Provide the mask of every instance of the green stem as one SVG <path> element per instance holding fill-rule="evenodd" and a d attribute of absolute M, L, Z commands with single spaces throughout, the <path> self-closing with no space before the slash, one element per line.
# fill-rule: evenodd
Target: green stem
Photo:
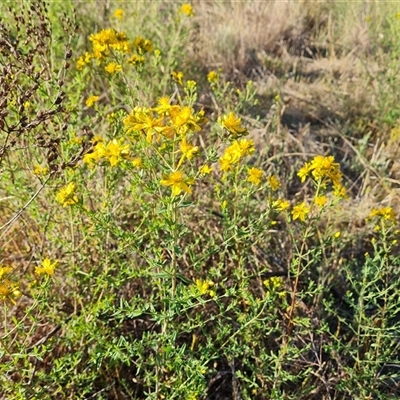
<path fill-rule="evenodd" d="M 172 258 L 171 262 L 172 268 L 172 283 L 171 287 L 172 297 L 175 297 L 176 292 L 177 276 L 177 259 L 176 254 L 175 247 L 177 244 L 178 238 L 178 234 L 176 226 L 177 220 L 177 208 L 176 203 L 172 204 L 172 212 L 173 234 L 173 239 Z"/>

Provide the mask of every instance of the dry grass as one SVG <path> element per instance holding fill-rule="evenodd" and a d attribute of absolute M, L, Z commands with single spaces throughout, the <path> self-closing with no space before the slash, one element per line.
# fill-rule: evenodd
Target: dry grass
<path fill-rule="evenodd" d="M 350 213 L 340 215 L 343 222 L 358 225 L 377 201 L 384 205 L 397 207 L 396 201 L 399 172 L 397 153 L 390 144 L 388 127 L 376 125 L 374 119 L 378 106 L 377 99 L 382 89 L 376 77 L 382 68 L 382 54 L 377 46 L 384 38 L 387 15 L 394 12 L 393 3 L 377 1 L 344 2 L 286 1 L 264 1 L 222 2 L 217 0 L 194 2 L 198 30 L 196 39 L 197 59 L 206 70 L 221 68 L 230 78 L 240 77 L 255 80 L 262 101 L 258 111 L 262 119 L 271 114 L 271 96 L 280 94 L 284 103 L 281 114 L 281 135 L 256 126 L 252 136 L 262 135 L 257 141 L 269 149 L 269 157 L 279 154 L 284 159 L 291 159 L 291 167 L 297 164 L 295 159 L 303 159 L 319 153 L 332 153 L 341 163 L 346 173 L 347 185 L 354 199 L 346 205 Z"/>
<path fill-rule="evenodd" d="M 232 1 L 226 2 L 213 1 L 208 3 L 200 1 L 195 3 L 197 14 L 196 18 L 199 25 L 199 57 L 209 69 L 221 67 L 225 70 L 242 70 L 250 67 L 252 62 L 254 63 L 257 51 L 268 50 L 278 51 L 281 42 L 285 36 L 294 36 L 301 33 L 304 12 L 299 4 L 294 4 L 290 2 L 262 2 L 256 1 L 236 2 Z M 300 24 L 295 23 L 300 20 Z"/>
<path fill-rule="evenodd" d="M 199 34 L 196 39 L 199 43 L 199 58 L 209 67 L 220 67 L 231 70 L 242 70 L 255 60 L 256 52 L 264 52 L 271 54 L 285 55 L 286 52 L 313 58 L 345 58 L 348 54 L 368 52 L 372 46 L 368 31 L 368 23 L 365 18 L 373 13 L 377 15 L 376 24 L 381 23 L 380 7 L 375 3 L 365 1 L 344 3 L 339 1 L 329 2 L 301 1 L 247 1 L 239 2 L 231 1 L 223 2 L 217 1 L 198 1 L 194 3 L 197 14 L 196 20 L 199 25 Z"/>

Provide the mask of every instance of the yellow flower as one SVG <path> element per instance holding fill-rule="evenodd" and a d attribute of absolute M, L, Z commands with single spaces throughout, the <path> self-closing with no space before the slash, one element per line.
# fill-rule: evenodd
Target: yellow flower
<path fill-rule="evenodd" d="M 89 168 L 91 168 L 91 170 L 94 166 L 94 163 L 92 163 L 98 159 L 96 152 L 89 152 L 91 153 L 86 153 L 83 157 L 83 159 L 82 159 L 85 164 L 88 164 Z"/>
<path fill-rule="evenodd" d="M 293 217 L 293 220 L 299 219 L 304 222 L 306 217 L 310 211 L 310 208 L 306 206 L 306 205 L 304 202 L 300 204 L 293 207 L 292 213 Z"/>
<path fill-rule="evenodd" d="M 286 200 L 278 199 L 272 203 L 272 207 L 276 209 L 276 210 L 281 212 L 286 210 L 286 209 L 290 207 L 290 204 L 288 200 Z"/>
<path fill-rule="evenodd" d="M 207 79 L 209 83 L 213 84 L 217 83 L 219 79 L 219 73 L 213 70 L 209 72 L 207 76 Z"/>
<path fill-rule="evenodd" d="M 311 171 L 311 163 L 305 163 L 304 165 L 299 171 L 297 175 L 301 178 L 301 182 L 304 182 L 306 178 Z"/>
<path fill-rule="evenodd" d="M 199 171 L 201 175 L 202 174 L 205 175 L 210 174 L 213 170 L 214 169 L 207 165 L 205 165 L 201 167 Z"/>
<path fill-rule="evenodd" d="M 56 195 L 56 200 L 64 207 L 78 203 L 78 198 L 75 194 L 76 187 L 75 183 L 71 182 L 69 184 L 61 188 L 57 194 Z"/>
<path fill-rule="evenodd" d="M 325 156 L 316 156 L 311 162 L 312 175 L 316 181 L 323 180 L 321 179 L 327 178 L 331 180 L 335 184 L 340 184 L 341 175 L 339 169 L 339 164 L 334 162 L 334 156 L 323 157 Z"/>
<path fill-rule="evenodd" d="M 269 296 L 272 294 L 277 294 L 279 298 L 283 298 L 286 297 L 286 293 L 283 289 L 284 282 L 282 278 L 280 277 L 273 276 L 263 281 L 263 283 L 266 287 L 267 291 L 267 295 Z"/>
<path fill-rule="evenodd" d="M 2 281 L 13 269 L 12 267 L 0 267 L 0 281 Z"/>
<path fill-rule="evenodd" d="M 259 185 L 261 181 L 261 178 L 263 174 L 263 172 L 261 169 L 255 168 L 251 168 L 249 169 L 248 170 L 248 176 L 247 181 L 256 184 L 254 185 Z"/>
<path fill-rule="evenodd" d="M 238 142 L 238 143 L 242 153 L 242 156 L 248 155 L 252 154 L 255 150 L 254 145 L 254 141 L 251 139 L 243 139 L 239 141 Z"/>
<path fill-rule="evenodd" d="M 178 168 L 181 166 L 185 158 L 189 160 L 193 158 L 198 152 L 199 151 L 199 147 L 197 146 L 193 146 L 187 143 L 186 139 L 184 136 L 180 145 L 180 149 L 182 153 L 182 156 L 178 164 Z"/>
<path fill-rule="evenodd" d="M 122 140 L 118 141 L 117 139 L 113 139 L 112 141 L 107 144 L 104 148 L 104 157 L 107 158 L 110 163 L 111 166 L 115 166 L 119 164 L 119 162 L 123 160 L 122 159 L 127 157 L 129 154 L 129 144 L 124 145 L 122 144 Z"/>
<path fill-rule="evenodd" d="M 187 143 L 186 138 L 183 138 L 181 143 L 180 145 L 180 149 L 182 153 L 187 159 L 191 159 L 198 153 L 199 149 L 199 147 L 197 146 L 193 146 Z"/>
<path fill-rule="evenodd" d="M 34 175 L 40 176 L 44 176 L 48 174 L 49 170 L 48 167 L 43 167 L 39 165 L 35 165 L 35 166 L 33 171 Z"/>
<path fill-rule="evenodd" d="M 77 61 L 76 66 L 79 71 L 83 69 L 86 64 L 81 56 Z"/>
<path fill-rule="evenodd" d="M 73 131 L 71 135 L 71 138 L 69 142 L 71 144 L 81 144 L 83 141 L 83 137 L 80 137 L 76 136 L 76 132 Z"/>
<path fill-rule="evenodd" d="M 235 163 L 231 161 L 231 157 L 227 154 L 226 153 L 219 159 L 220 167 L 220 168 L 222 172 L 226 172 L 232 170 L 232 168 L 234 164 Z"/>
<path fill-rule="evenodd" d="M 55 267 L 57 266 L 58 262 L 57 260 L 52 263 L 50 259 L 49 258 L 45 258 L 42 262 L 41 266 L 36 267 L 35 270 L 36 274 L 41 275 L 47 275 L 52 276 L 54 273 Z"/>
<path fill-rule="evenodd" d="M 263 284 L 270 290 L 274 291 L 280 289 L 283 285 L 283 279 L 280 277 L 273 276 L 263 281 Z"/>
<path fill-rule="evenodd" d="M 300 178 L 302 182 L 311 174 L 313 179 L 321 184 L 321 188 L 326 188 L 326 183 L 331 182 L 334 189 L 334 195 L 338 197 L 347 198 L 346 192 L 345 188 L 341 186 L 341 182 L 342 176 L 340 169 L 340 165 L 334 161 L 334 156 L 327 156 L 327 157 L 319 155 L 313 158 L 310 163 L 306 162 L 297 174 Z"/>
<path fill-rule="evenodd" d="M 244 139 L 239 141 L 235 140 L 225 151 L 223 155 L 219 160 L 220 166 L 221 171 L 225 172 L 231 170 L 235 164 L 239 163 L 241 159 L 245 156 L 254 153 L 254 141 L 250 140 Z"/>
<path fill-rule="evenodd" d="M 180 9 L 180 13 L 182 13 L 189 16 L 189 17 L 193 17 L 194 15 L 193 9 L 191 5 L 188 3 L 186 3 L 182 5 Z"/>
<path fill-rule="evenodd" d="M 210 290 L 210 287 L 214 286 L 214 282 L 210 280 L 203 281 L 200 279 L 196 279 L 196 287 L 200 294 L 203 295 L 207 294 L 208 293 L 212 298 L 215 293 L 214 291 Z"/>
<path fill-rule="evenodd" d="M 182 80 L 184 75 L 183 72 L 179 71 L 177 72 L 173 71 L 171 74 L 171 76 L 174 80 L 177 83 L 182 86 L 183 86 L 183 82 Z"/>
<path fill-rule="evenodd" d="M 127 133 L 131 133 L 135 136 L 137 136 L 137 132 L 144 133 L 146 136 L 147 143 L 151 143 L 154 134 L 162 132 L 165 128 L 163 123 L 164 119 L 163 117 L 158 118 L 154 118 L 151 110 L 147 108 L 135 107 L 128 116 L 124 118 L 123 122 Z"/>
<path fill-rule="evenodd" d="M 142 162 L 141 158 L 135 158 L 132 160 L 132 164 L 134 168 L 141 168 L 142 164 Z"/>
<path fill-rule="evenodd" d="M 104 156 L 105 152 L 105 147 L 103 143 L 103 139 L 99 136 L 96 136 L 90 141 L 95 145 L 92 151 L 87 153 L 83 156 L 83 162 L 88 164 L 90 168 L 93 168 L 93 162 L 98 160 L 102 158 Z"/>
<path fill-rule="evenodd" d="M 124 32 L 118 32 L 113 29 L 109 28 L 101 31 L 95 34 L 90 35 L 89 39 L 92 43 L 93 48 L 92 55 L 94 59 L 100 60 L 105 58 L 110 55 L 110 50 L 115 50 L 120 52 L 127 53 L 130 51 L 130 44 L 128 38 Z"/>
<path fill-rule="evenodd" d="M 112 75 L 114 74 L 122 71 L 122 66 L 114 62 L 111 62 L 105 66 L 105 71 Z"/>
<path fill-rule="evenodd" d="M 145 39 L 141 36 L 140 36 L 136 38 L 135 38 L 133 42 L 134 47 L 136 47 L 138 53 L 142 55 L 153 50 L 153 45 L 150 39 Z"/>
<path fill-rule="evenodd" d="M 183 191 L 190 194 L 192 191 L 190 187 L 188 185 L 193 183 L 193 180 L 189 179 L 185 179 L 182 171 L 175 171 L 173 172 L 172 172 L 166 177 L 160 181 L 161 184 L 165 186 L 171 186 L 172 190 L 172 194 L 173 196 L 177 196 Z"/>
<path fill-rule="evenodd" d="M 322 207 L 326 204 L 327 200 L 326 196 L 320 196 L 316 197 L 314 201 L 316 205 L 319 205 L 317 206 Z"/>
<path fill-rule="evenodd" d="M 99 100 L 99 96 L 93 96 L 95 95 L 88 97 L 86 101 L 86 106 L 88 107 L 92 107 L 94 104 L 95 103 Z"/>
<path fill-rule="evenodd" d="M 334 190 L 333 194 L 337 197 L 344 198 L 342 199 L 347 199 L 348 197 L 346 190 L 347 189 L 339 184 L 338 185 L 334 185 Z"/>
<path fill-rule="evenodd" d="M 134 66 L 138 66 L 143 64 L 145 60 L 145 58 L 144 57 L 140 55 L 135 54 L 128 58 L 127 61 L 128 63 L 133 65 Z"/>
<path fill-rule="evenodd" d="M 395 221 L 396 217 L 394 212 L 392 208 L 390 207 L 386 207 L 382 209 L 381 212 L 385 220 L 390 220 Z"/>
<path fill-rule="evenodd" d="M 382 218 L 385 220 L 389 220 L 394 222 L 396 220 L 396 216 L 392 208 L 393 207 L 382 207 L 384 208 L 374 209 L 376 208 L 372 209 L 372 210 L 368 217 L 370 219 L 377 217 Z"/>
<path fill-rule="evenodd" d="M 188 80 L 186 83 L 186 87 L 189 89 L 195 89 L 197 85 L 197 82 L 193 80 Z"/>
<path fill-rule="evenodd" d="M 189 131 L 200 131 L 201 129 L 198 124 L 203 122 L 202 120 L 203 116 L 201 112 L 194 116 L 194 111 L 190 106 L 186 106 L 179 109 L 171 110 L 171 118 L 174 126 L 179 134 L 183 136 Z"/>
<path fill-rule="evenodd" d="M 78 61 L 77 62 L 77 68 L 78 70 L 82 70 L 91 60 L 92 56 L 90 53 L 86 52 L 83 56 L 79 57 Z"/>
<path fill-rule="evenodd" d="M 232 135 L 235 138 L 246 135 L 248 134 L 247 129 L 241 126 L 241 118 L 237 117 L 234 113 L 230 112 L 228 115 L 222 116 L 218 118 L 218 122 L 221 126 L 229 131 Z"/>
<path fill-rule="evenodd" d="M 0 300 L 6 302 L 7 302 L 7 300 L 11 301 L 14 305 L 16 304 L 15 299 L 16 299 L 22 296 L 22 292 L 19 289 L 19 285 L 12 282 L 7 279 L 4 280 L 4 281 L 0 283 Z"/>
<path fill-rule="evenodd" d="M 122 20 L 124 15 L 124 11 L 121 9 L 119 8 L 115 10 L 113 14 L 114 17 L 120 20 Z"/>
<path fill-rule="evenodd" d="M 180 106 L 170 104 L 170 97 L 168 96 L 163 96 L 158 99 L 158 106 L 153 109 L 156 112 L 160 115 L 166 115 L 170 113 L 171 111 L 180 109 Z"/>
<path fill-rule="evenodd" d="M 267 181 L 269 185 L 273 191 L 277 191 L 279 189 L 280 185 L 279 179 L 274 175 L 267 177 Z"/>

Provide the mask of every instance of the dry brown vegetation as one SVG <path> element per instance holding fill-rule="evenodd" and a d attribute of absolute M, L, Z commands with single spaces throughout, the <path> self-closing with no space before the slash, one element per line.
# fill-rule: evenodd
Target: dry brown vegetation
<path fill-rule="evenodd" d="M 378 99 L 385 88 L 378 80 L 378 73 L 385 69 L 385 56 L 379 46 L 388 33 L 384 18 L 394 10 L 391 3 L 376 1 L 346 2 L 282 1 L 245 1 L 241 2 L 197 1 L 196 5 L 198 29 L 193 40 L 196 60 L 207 70 L 220 68 L 232 79 L 253 79 L 256 83 L 261 100 L 258 112 L 262 118 L 269 114 L 273 95 L 280 94 L 282 101 L 280 138 L 273 133 L 266 139 L 272 146 L 280 149 L 280 156 L 294 158 L 292 154 L 303 153 L 305 158 L 313 154 L 333 153 L 341 163 L 348 166 L 347 183 L 355 199 L 346 206 L 365 212 L 356 212 L 360 219 L 364 218 L 372 204 L 377 201 L 398 207 L 396 199 L 400 182 L 396 140 L 390 139 L 390 126 L 377 120 L 379 113 Z M 262 126 L 253 135 L 262 136 Z M 367 136 L 366 142 L 360 147 L 360 143 Z M 357 164 L 360 170 L 353 170 Z"/>

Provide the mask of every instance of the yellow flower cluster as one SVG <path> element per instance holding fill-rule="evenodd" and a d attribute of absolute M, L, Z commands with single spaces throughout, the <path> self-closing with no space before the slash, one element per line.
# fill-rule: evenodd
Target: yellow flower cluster
<path fill-rule="evenodd" d="M 94 60 L 99 64 L 106 61 L 117 53 L 126 56 L 126 62 L 134 66 L 141 65 L 145 60 L 144 55 L 154 49 L 151 41 L 140 36 L 131 41 L 127 36 L 125 32 L 119 32 L 111 28 L 107 28 L 89 36 L 89 39 L 92 43 L 92 52 L 87 52 L 77 60 L 77 69 L 81 70 L 88 65 Z M 122 71 L 122 65 L 113 61 L 106 63 L 104 70 L 110 74 L 115 74 Z"/>
<path fill-rule="evenodd" d="M 188 3 L 186 3 L 182 5 L 179 12 L 182 14 L 184 14 L 190 17 L 193 17 L 194 15 L 193 9 L 191 5 Z"/>
<path fill-rule="evenodd" d="M 206 164 L 207 165 L 203 165 L 199 170 L 200 174 L 205 175 L 206 175 L 210 174 L 213 170 L 213 168 Z"/>
<path fill-rule="evenodd" d="M 154 49 L 153 46 L 152 42 L 148 39 L 145 39 L 141 36 L 137 36 L 133 41 L 133 45 L 136 50 L 138 54 L 142 55 L 150 52 Z"/>
<path fill-rule="evenodd" d="M 304 202 L 300 204 L 294 206 L 292 212 L 293 220 L 299 219 L 304 222 L 306 218 L 310 211 L 310 207 L 308 207 Z"/>
<path fill-rule="evenodd" d="M 1 266 L 0 269 L 0 301 L 11 301 L 15 305 L 15 299 L 20 297 L 22 294 L 19 289 L 19 285 L 9 279 L 9 274 L 14 268 Z"/>
<path fill-rule="evenodd" d="M 277 191 L 278 190 L 280 186 L 280 182 L 278 178 L 274 175 L 272 175 L 267 178 L 267 180 L 268 184 L 273 191 Z"/>
<path fill-rule="evenodd" d="M 61 188 L 56 195 L 56 200 L 64 207 L 71 205 L 77 204 L 79 200 L 78 199 L 77 195 L 75 194 L 76 188 L 76 187 L 75 183 L 71 182 L 69 184 Z"/>
<path fill-rule="evenodd" d="M 120 20 L 122 20 L 124 16 L 124 10 L 119 8 L 115 10 L 113 14 L 114 17 Z"/>
<path fill-rule="evenodd" d="M 241 118 L 237 117 L 233 112 L 231 112 L 227 115 L 225 115 L 218 118 L 218 123 L 224 128 L 229 131 L 233 138 L 235 139 L 239 137 L 247 135 L 248 133 L 247 129 L 241 125 Z"/>
<path fill-rule="evenodd" d="M 173 164 L 169 166 L 171 171 L 160 180 L 160 184 L 171 188 L 172 196 L 179 196 L 182 192 L 191 194 L 191 187 L 194 183 L 193 178 L 187 176 L 181 168 L 186 160 L 191 160 L 199 154 L 199 147 L 192 144 L 189 140 L 189 136 L 201 130 L 201 125 L 205 123 L 204 111 L 195 112 L 193 107 L 170 104 L 170 97 L 161 97 L 156 106 L 152 108 L 142 107 L 135 107 L 123 121 L 126 137 L 134 142 L 139 141 L 144 141 L 149 147 L 153 147 L 158 152 L 165 151 L 166 148 L 173 149 L 174 159 L 176 153 L 179 156 Z M 211 172 L 211 167 L 203 166 L 200 174 L 206 174 Z"/>
<path fill-rule="evenodd" d="M 88 164 L 91 167 L 93 167 L 93 163 L 103 160 L 107 160 L 112 167 L 116 166 L 124 159 L 128 158 L 129 154 L 129 144 L 124 144 L 122 140 L 112 139 L 108 144 L 104 144 L 103 141 L 98 141 L 94 148 L 92 152 L 86 154 L 83 158 L 83 162 Z"/>
<path fill-rule="evenodd" d="M 93 48 L 92 53 L 93 57 L 97 59 L 102 59 L 108 57 L 112 51 L 116 51 L 124 53 L 128 53 L 130 50 L 130 44 L 128 38 L 124 32 L 118 32 L 111 28 L 101 30 L 101 31 L 95 34 L 90 35 L 89 39 L 92 43 Z"/>
<path fill-rule="evenodd" d="M 273 276 L 263 281 L 263 283 L 268 291 L 267 295 L 271 295 L 269 294 L 274 293 L 278 294 L 279 298 L 282 298 L 286 296 L 286 291 L 282 290 L 284 285 L 283 279 L 280 277 Z"/>
<path fill-rule="evenodd" d="M 183 86 L 183 77 L 184 75 L 182 71 L 173 71 L 171 74 L 171 76 L 175 82 L 179 84 L 181 86 Z"/>
<path fill-rule="evenodd" d="M 210 280 L 208 280 L 204 281 L 200 279 L 196 279 L 196 288 L 198 292 L 202 295 L 206 295 L 207 294 L 211 296 L 209 297 L 214 297 L 215 295 L 215 291 L 209 288 L 214 286 L 214 282 Z"/>
<path fill-rule="evenodd" d="M 283 279 L 280 277 L 273 276 L 263 281 L 263 283 L 268 289 L 272 290 L 276 290 L 280 289 L 283 285 Z"/>
<path fill-rule="evenodd" d="M 180 150 L 182 154 L 182 155 L 178 164 L 178 168 L 181 166 L 185 159 L 190 160 L 196 155 L 197 155 L 199 151 L 199 147 L 198 146 L 194 146 L 188 143 L 187 142 L 186 137 L 183 137 L 183 138 L 180 144 Z"/>
<path fill-rule="evenodd" d="M 86 105 L 87 107 L 91 107 L 99 100 L 99 96 L 91 95 L 93 96 L 89 96 L 86 101 Z"/>
<path fill-rule="evenodd" d="M 154 108 L 139 107 L 135 107 L 129 115 L 124 120 L 124 124 L 127 134 L 137 138 L 145 137 L 148 143 L 156 142 L 163 138 L 172 139 L 178 136 L 183 140 L 189 132 L 201 131 L 200 125 L 207 121 L 204 117 L 204 111 L 195 112 L 192 107 L 176 105 L 171 105 L 169 97 L 163 97 L 158 100 L 158 106 Z M 183 153 L 190 159 L 187 153 L 195 154 L 197 150 L 192 147 L 185 141 L 181 148 Z"/>
<path fill-rule="evenodd" d="M 45 258 L 42 262 L 40 266 L 36 267 L 35 270 L 36 274 L 41 275 L 47 275 L 52 276 L 54 273 L 55 267 L 57 266 L 58 262 L 57 260 L 53 262 L 48 258 Z"/>
<path fill-rule="evenodd" d="M 221 171 L 225 172 L 233 170 L 233 167 L 239 163 L 245 156 L 253 153 L 255 149 L 254 146 L 254 140 L 242 139 L 240 140 L 235 140 L 225 151 L 223 155 L 219 160 L 220 166 Z M 257 174 L 257 172 L 254 173 Z"/>
<path fill-rule="evenodd" d="M 346 192 L 345 188 L 341 185 L 342 175 L 340 171 L 340 165 L 334 161 L 334 156 L 315 156 L 312 161 L 304 164 L 297 174 L 300 178 L 303 183 L 307 177 L 311 175 L 313 179 L 317 182 L 321 183 L 322 187 L 325 188 L 327 183 L 331 182 L 333 186 L 334 190 L 334 196 L 346 198 Z"/>
<path fill-rule="evenodd" d="M 303 183 L 309 175 L 319 184 L 321 189 L 325 189 L 328 183 L 332 183 L 334 190 L 334 195 L 338 197 L 346 197 L 345 188 L 341 186 L 341 181 L 342 177 L 339 164 L 334 162 L 334 157 L 330 156 L 326 157 L 322 156 L 315 156 L 311 162 L 306 162 L 297 174 Z M 313 208 L 304 202 L 294 205 L 290 213 L 291 213 L 293 220 L 299 220 L 305 222 L 312 209 Z M 280 199 L 278 199 L 271 202 L 272 208 L 280 212 L 287 210 L 290 206 L 289 201 Z M 320 208 L 324 207 L 327 202 L 327 197 L 323 194 L 317 194 L 314 200 L 314 204 Z M 281 186 L 279 181 L 275 176 L 270 176 L 267 181 L 272 190 L 276 190 Z"/>
<path fill-rule="evenodd" d="M 84 52 L 86 53 L 78 58 L 80 59 L 77 60 L 76 66 L 78 70 L 82 70 L 84 67 L 90 63 L 91 63 L 92 58 L 92 54 L 88 52 Z"/>
<path fill-rule="evenodd" d="M 183 191 L 190 194 L 192 191 L 189 185 L 192 185 L 195 181 L 191 178 L 185 178 L 183 171 L 175 171 L 171 173 L 159 182 L 163 185 L 171 187 L 172 191 L 172 196 L 177 196 Z"/>
<path fill-rule="evenodd" d="M 276 199 L 278 200 L 273 201 L 272 206 L 275 209 L 280 212 L 282 212 L 289 208 L 290 206 L 290 204 L 288 200 Z"/>
<path fill-rule="evenodd" d="M 105 71 L 112 75 L 116 74 L 117 73 L 122 71 L 122 67 L 121 65 L 114 62 L 109 62 L 104 68 Z"/>
<path fill-rule="evenodd" d="M 248 170 L 248 176 L 247 181 L 252 183 L 256 185 L 259 185 L 261 181 L 261 178 L 263 174 L 263 171 L 260 169 L 253 167 Z"/>
<path fill-rule="evenodd" d="M 379 218 L 390 221 L 395 222 L 396 220 L 396 216 L 392 208 L 393 207 L 385 207 L 377 209 L 373 208 L 368 217 L 370 219 Z"/>
<path fill-rule="evenodd" d="M 317 206 L 322 207 L 326 204 L 327 200 L 326 196 L 322 195 L 323 196 L 317 196 L 314 200 L 314 202 Z"/>
<path fill-rule="evenodd" d="M 219 79 L 219 73 L 213 70 L 207 74 L 207 79 L 210 84 L 212 84 L 212 85 L 217 83 Z"/>
<path fill-rule="evenodd" d="M 35 165 L 33 170 L 33 174 L 40 177 L 47 175 L 49 172 L 49 168 L 47 167 L 43 167 L 39 165 Z"/>

